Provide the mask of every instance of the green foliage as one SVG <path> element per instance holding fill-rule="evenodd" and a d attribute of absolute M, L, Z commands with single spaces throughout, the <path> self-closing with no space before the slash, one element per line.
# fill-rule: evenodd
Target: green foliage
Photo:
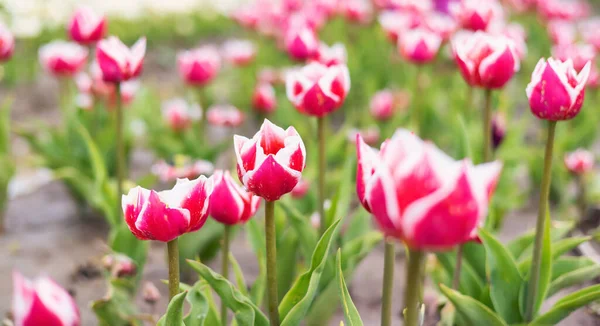
<path fill-rule="evenodd" d="M 186 326 L 183 320 L 183 306 L 187 295 L 187 291 L 183 291 L 185 292 L 180 293 L 173 297 L 169 304 L 167 308 L 166 314 L 159 320 L 157 326 Z"/>
<path fill-rule="evenodd" d="M 102 299 L 92 302 L 91 307 L 97 318 L 100 325 L 105 326 L 141 326 L 142 322 L 136 318 L 137 310 L 131 299 L 131 295 L 132 285 L 125 280 L 119 279 L 113 279 L 109 284 L 107 295 Z"/>
<path fill-rule="evenodd" d="M 343 272 L 342 267 L 342 257 L 341 250 L 338 249 L 336 257 L 336 277 L 338 285 L 339 293 L 342 303 L 342 308 L 347 323 L 351 326 L 362 326 L 363 324 L 357 309 L 352 300 L 348 291 Z"/>

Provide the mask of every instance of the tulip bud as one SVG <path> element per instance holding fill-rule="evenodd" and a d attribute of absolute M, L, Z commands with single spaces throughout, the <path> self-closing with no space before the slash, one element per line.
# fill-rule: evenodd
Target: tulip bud
<path fill-rule="evenodd" d="M 291 194 L 292 198 L 296 199 L 300 199 L 304 197 L 307 193 L 310 187 L 310 183 L 307 181 L 303 179 L 301 179 L 296 186 L 292 189 Z"/>
<path fill-rule="evenodd" d="M 348 68 L 344 65 L 339 65 L 328 67 L 314 62 L 307 65 L 300 70 L 289 74 L 286 79 L 286 89 L 288 98 L 301 113 L 314 116 L 322 117 L 332 112 L 340 107 L 343 103 L 347 95 L 350 88 L 350 80 Z"/>
<path fill-rule="evenodd" d="M 271 84 L 265 83 L 259 83 L 255 88 L 252 100 L 253 107 L 256 111 L 265 113 L 269 113 L 273 112 L 276 108 L 277 102 L 274 89 Z"/>
<path fill-rule="evenodd" d="M 506 132 L 506 120 L 502 114 L 495 114 L 492 118 L 491 125 L 492 123 L 491 133 L 492 131 L 492 144 L 494 151 L 500 146 L 504 139 Z"/>
<path fill-rule="evenodd" d="M 314 59 L 324 65 L 328 67 L 341 64 L 346 64 L 347 59 L 347 55 L 345 46 L 341 43 L 337 43 L 329 47 L 326 43 L 321 42 L 318 49 Z"/>
<path fill-rule="evenodd" d="M 32 281 L 25 278 L 18 272 L 13 272 L 13 289 L 14 287 L 12 310 L 15 326 L 78 326 L 81 324 L 79 310 L 73 298 L 62 288 L 48 277 L 40 277 Z"/>
<path fill-rule="evenodd" d="M 14 51 L 14 37 L 5 25 L 0 22 L 0 62 L 8 61 L 11 57 Z"/>
<path fill-rule="evenodd" d="M 83 45 L 87 45 L 95 43 L 99 41 L 103 38 L 106 31 L 106 19 L 105 17 L 94 12 L 90 7 L 82 6 L 77 9 L 71 18 L 67 26 L 68 32 L 71 39 L 76 42 Z"/>
<path fill-rule="evenodd" d="M 211 175 L 214 169 L 214 165 L 210 161 L 200 160 L 192 161 L 186 157 L 180 158 L 176 155 L 175 164 L 171 165 L 162 160 L 153 165 L 151 170 L 154 175 L 158 176 L 161 181 L 166 182 L 175 181 L 178 179 L 193 179 L 197 178 L 201 175 Z"/>
<path fill-rule="evenodd" d="M 256 54 L 256 50 L 254 45 L 251 41 L 245 40 L 230 40 L 225 43 L 222 48 L 223 56 L 226 61 L 233 65 L 238 66 L 244 66 L 252 62 Z"/>
<path fill-rule="evenodd" d="M 231 128 L 240 126 L 244 120 L 244 116 L 242 112 L 234 106 L 230 105 L 213 105 L 207 112 L 207 119 L 208 123 L 214 126 L 225 127 L 229 127 Z"/>
<path fill-rule="evenodd" d="M 202 116 L 202 111 L 198 104 L 190 104 L 180 98 L 175 99 L 163 103 L 162 108 L 162 113 L 163 117 L 173 131 L 181 131 L 188 128 L 196 121 L 200 120 Z"/>
<path fill-rule="evenodd" d="M 474 31 L 483 30 L 483 31 L 487 30 L 489 26 L 498 21 L 503 21 L 503 11 L 501 6 L 494 0 L 461 0 L 450 5 L 450 11 L 461 26 L 465 29 Z"/>
<path fill-rule="evenodd" d="M 417 64 L 424 64 L 433 60 L 438 52 L 442 42 L 442 38 L 437 34 L 422 28 L 416 28 L 403 32 L 398 39 L 398 51 L 405 60 Z"/>
<path fill-rule="evenodd" d="M 173 189 L 159 192 L 138 187 L 131 189 L 127 195 L 123 195 L 122 204 L 125 220 L 131 232 L 140 240 L 155 240 L 167 243 L 185 233 L 196 231 L 202 227 L 208 216 L 208 204 L 213 185 L 212 181 L 203 176 L 194 180 L 179 179 Z"/>
<path fill-rule="evenodd" d="M 299 181 L 306 162 L 306 151 L 300 136 L 292 126 L 285 130 L 265 119 L 261 128 L 252 139 L 236 135 L 234 137 L 234 148 L 237 160 L 237 170 L 240 180 L 249 191 L 269 201 L 275 201 L 285 194 L 291 192 Z"/>
<path fill-rule="evenodd" d="M 391 91 L 386 89 L 377 92 L 372 98 L 370 102 L 370 113 L 376 120 L 383 121 L 390 119 L 394 114 L 394 95 Z"/>
<path fill-rule="evenodd" d="M 75 43 L 60 41 L 54 41 L 43 46 L 39 50 L 39 59 L 41 64 L 45 71 L 57 76 L 74 76 L 83 68 L 86 62 L 89 50 Z"/>
<path fill-rule="evenodd" d="M 582 69 L 589 62 L 593 62 L 596 56 L 596 52 L 593 46 L 586 44 L 578 43 L 580 44 L 568 44 L 556 45 L 552 47 L 552 56 L 557 59 L 561 61 L 566 61 L 569 59 L 573 61 L 573 68 L 578 71 Z"/>
<path fill-rule="evenodd" d="M 245 190 L 236 184 L 228 171 L 217 170 L 212 177 L 214 184 L 214 189 L 211 195 L 209 210 L 210 216 L 219 222 L 228 225 L 233 225 L 247 222 L 256 212 L 260 204 L 260 198 Z"/>
<path fill-rule="evenodd" d="M 531 112 L 540 119 L 555 121 L 572 119 L 578 114 L 583 103 L 586 85 L 590 71 L 590 62 L 586 64 L 578 75 L 571 60 L 561 61 L 550 57 L 546 62 L 542 57 L 533 71 L 532 78 L 526 89 L 526 93 L 529 100 Z"/>
<path fill-rule="evenodd" d="M 204 86 L 214 78 L 220 70 L 221 60 L 219 53 L 214 46 L 205 46 L 196 49 L 182 52 L 178 54 L 177 61 L 179 73 L 182 79 L 188 84 L 198 86 Z"/>
<path fill-rule="evenodd" d="M 288 30 L 285 36 L 285 44 L 288 54 L 294 59 L 302 61 L 302 60 L 306 60 L 314 56 L 317 52 L 319 44 L 315 31 L 310 27 L 304 24 L 298 27 L 293 27 Z"/>
<path fill-rule="evenodd" d="M 547 27 L 548 33 L 551 40 L 555 45 L 570 44 L 574 43 L 576 39 L 577 33 L 575 26 L 572 22 L 561 20 L 553 20 L 547 23 Z"/>
<path fill-rule="evenodd" d="M 142 288 L 142 296 L 144 300 L 147 304 L 152 305 L 156 304 L 160 299 L 161 295 L 159 290 L 158 289 L 154 284 L 154 283 L 148 281 L 146 282 L 145 282 Z"/>
<path fill-rule="evenodd" d="M 109 38 L 99 41 L 97 45 L 96 56 L 102 75 L 104 81 L 114 83 L 118 83 L 132 79 L 140 75 L 142 71 L 144 58 L 146 50 L 146 38 L 139 39 L 130 49 L 114 36 L 109 37 Z"/>
<path fill-rule="evenodd" d="M 564 163 L 568 170 L 573 174 L 577 175 L 581 175 L 586 173 L 592 170 L 594 165 L 594 155 L 589 151 L 582 149 L 577 149 L 576 151 L 566 154 L 564 159 Z"/>

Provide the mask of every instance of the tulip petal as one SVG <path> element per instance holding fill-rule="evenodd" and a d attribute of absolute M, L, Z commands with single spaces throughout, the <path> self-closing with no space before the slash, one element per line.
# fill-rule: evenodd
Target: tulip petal
<path fill-rule="evenodd" d="M 375 162 L 374 173 L 366 183 L 365 200 L 367 204 L 383 232 L 388 236 L 401 238 L 402 229 L 397 227 L 399 223 L 401 214 L 400 208 L 397 199 L 395 186 L 391 172 L 388 167 L 382 162 Z"/>
<path fill-rule="evenodd" d="M 214 188 L 210 198 L 210 216 L 221 223 L 229 225 L 233 225 L 239 222 L 245 210 L 245 202 L 243 198 L 246 194 L 240 192 L 237 185 L 234 184 L 228 171 L 216 171 L 212 177 L 214 181 Z"/>
<path fill-rule="evenodd" d="M 278 199 L 283 195 L 291 191 L 298 182 L 301 176 L 301 173 L 281 164 L 276 160 L 274 155 L 270 154 L 266 158 L 258 168 L 252 171 L 249 171 L 244 177 L 243 183 L 247 186 L 248 190 L 259 196 L 264 198 L 269 201 L 273 201 Z"/>
<path fill-rule="evenodd" d="M 366 199 L 366 186 L 374 172 L 374 167 L 378 160 L 377 153 L 369 146 L 365 143 L 361 135 L 357 132 L 356 137 L 357 159 L 357 167 L 356 182 L 357 194 L 360 202 L 367 211 L 371 212 L 371 209 Z"/>
<path fill-rule="evenodd" d="M 149 195 L 141 210 L 134 226 L 143 234 L 145 238 L 165 242 L 170 241 L 187 232 L 190 225 L 190 213 L 188 210 L 176 208 L 169 208 L 161 200 L 159 194 L 151 190 Z"/>
<path fill-rule="evenodd" d="M 196 231 L 202 227 L 208 217 L 209 201 L 210 196 L 213 190 L 213 180 L 208 179 L 204 176 L 199 176 L 196 180 L 179 179 L 176 185 L 170 192 L 177 195 L 176 196 L 179 200 L 180 204 L 176 206 L 188 211 L 189 219 L 189 226 L 187 232 L 191 232 Z"/>

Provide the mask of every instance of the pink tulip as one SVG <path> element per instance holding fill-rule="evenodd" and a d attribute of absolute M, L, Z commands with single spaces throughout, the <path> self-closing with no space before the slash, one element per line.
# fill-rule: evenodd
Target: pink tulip
<path fill-rule="evenodd" d="M 553 44 L 557 45 L 570 44 L 574 43 L 577 36 L 577 32 L 574 24 L 571 22 L 563 20 L 552 20 L 547 23 L 547 28 L 549 36 Z"/>
<path fill-rule="evenodd" d="M 493 149 L 497 149 L 502 143 L 505 137 L 506 131 L 506 120 L 502 114 L 498 113 L 493 115 L 491 123 L 492 125 L 491 131 L 492 133 L 492 143 Z"/>
<path fill-rule="evenodd" d="M 103 38 L 106 31 L 106 17 L 102 15 L 98 15 L 90 7 L 82 6 L 77 9 L 71 18 L 67 26 L 68 32 L 71 39 L 76 42 L 83 45 L 87 45 L 95 43 L 99 41 Z"/>
<path fill-rule="evenodd" d="M 317 52 L 319 44 L 316 33 L 311 27 L 304 25 L 291 28 L 286 32 L 285 39 L 285 44 L 287 52 L 293 59 L 300 60 L 306 60 L 314 56 Z"/>
<path fill-rule="evenodd" d="M 504 3 L 513 11 L 519 13 L 521 13 L 535 9 L 536 5 L 539 0 L 504 0 Z"/>
<path fill-rule="evenodd" d="M 450 16 L 442 14 L 435 12 L 430 12 L 424 16 L 422 23 L 423 26 L 430 31 L 436 34 L 444 40 L 442 41 L 448 41 L 454 33 L 458 27 L 457 22 Z"/>
<path fill-rule="evenodd" d="M 252 99 L 253 108 L 258 112 L 267 113 L 267 114 L 272 112 L 276 109 L 277 101 L 274 88 L 271 84 L 262 82 L 257 85 L 254 91 Z"/>
<path fill-rule="evenodd" d="M 419 64 L 423 64 L 431 62 L 436 57 L 442 42 L 442 38 L 437 34 L 429 31 L 423 28 L 416 28 L 403 32 L 398 39 L 398 51 L 404 59 L 412 63 Z"/>
<path fill-rule="evenodd" d="M 61 287 L 48 277 L 40 277 L 32 281 L 25 278 L 18 272 L 13 272 L 13 286 L 14 290 L 13 294 L 12 313 L 15 326 L 78 326 L 81 324 L 79 310 L 73 298 Z"/>
<path fill-rule="evenodd" d="M 456 162 L 430 143 L 424 142 L 409 131 L 399 129 L 391 139 L 385 141 L 378 152 L 366 145 L 360 136 L 357 136 L 358 167 L 357 172 L 357 188 L 358 198 L 366 209 L 373 214 L 376 221 L 385 235 L 402 240 L 411 248 L 419 250 L 448 250 L 455 246 L 473 239 L 487 214 L 488 205 L 501 171 L 501 163 L 495 162 L 475 166 L 467 159 Z"/>
<path fill-rule="evenodd" d="M 569 59 L 573 60 L 573 67 L 577 70 L 581 70 L 589 62 L 593 62 L 596 56 L 596 52 L 593 46 L 587 44 L 579 43 L 574 44 L 569 44 L 557 45 L 552 47 L 552 56 L 561 61 L 565 61 Z"/>
<path fill-rule="evenodd" d="M 365 143 L 369 145 L 376 145 L 379 140 L 380 136 L 380 132 L 378 127 L 375 126 L 360 130 L 354 128 L 349 130 L 347 136 L 348 139 L 351 143 L 356 144 L 357 136 L 358 134 L 362 138 Z"/>
<path fill-rule="evenodd" d="M 391 91 L 386 89 L 377 92 L 372 98 L 370 104 L 370 113 L 376 120 L 383 121 L 390 119 L 395 113 L 394 106 L 394 95 Z"/>
<path fill-rule="evenodd" d="M 127 195 L 123 195 L 122 206 L 125 220 L 131 232 L 140 240 L 155 240 L 167 243 L 185 233 L 196 231 L 203 226 L 208 216 L 209 199 L 213 188 L 212 180 L 200 175 L 196 180 L 179 179 L 174 187 L 170 190 L 158 192 L 138 187 L 131 189 Z"/>
<path fill-rule="evenodd" d="M 235 107 L 231 105 L 214 105 L 208 109 L 206 118 L 207 118 L 208 123 L 214 126 L 227 127 L 238 127 L 243 123 L 244 119 L 244 114 L 240 110 Z"/>
<path fill-rule="evenodd" d="M 310 188 L 310 183 L 304 179 L 300 179 L 296 186 L 292 189 L 291 194 L 292 198 L 296 199 L 300 199 L 304 197 L 308 192 Z"/>
<path fill-rule="evenodd" d="M 176 162 L 174 166 L 162 160 L 153 165 L 151 170 L 154 175 L 158 176 L 161 181 L 166 182 L 176 181 L 178 179 L 193 179 L 197 178 L 201 175 L 208 175 L 213 174 L 214 166 L 211 162 L 203 160 L 190 161 L 189 159 L 185 159 L 181 162 Z"/>
<path fill-rule="evenodd" d="M 586 86 L 589 88 L 598 88 L 600 85 L 600 74 L 597 67 L 594 65 L 592 65 L 590 71 L 590 72 Z"/>
<path fill-rule="evenodd" d="M 366 24 L 371 20 L 372 14 L 372 8 L 370 3 L 366 0 L 346 0 L 341 2 L 341 10 L 344 16 L 348 21 L 357 23 L 362 24 Z"/>
<path fill-rule="evenodd" d="M 43 46 L 39 50 L 39 59 L 42 66 L 47 72 L 57 76 L 73 76 L 79 72 L 84 66 L 86 62 L 89 50 L 75 43 L 60 41 L 54 41 Z"/>
<path fill-rule="evenodd" d="M 11 58 L 14 51 L 14 47 L 15 45 L 14 41 L 14 37 L 5 25 L 0 22 L 0 63 L 6 61 L 7 61 Z"/>
<path fill-rule="evenodd" d="M 341 43 L 336 43 L 330 47 L 326 43 L 321 42 L 318 49 L 314 59 L 324 65 L 329 67 L 330 66 L 342 64 L 346 64 L 347 60 L 347 54 L 345 46 Z"/>
<path fill-rule="evenodd" d="M 344 65 L 339 65 L 327 67 L 319 63 L 314 62 L 307 65 L 300 70 L 288 74 L 286 81 L 286 90 L 288 98 L 301 113 L 314 116 L 322 117 L 332 112 L 340 107 L 343 103 L 347 95 L 350 88 L 350 80 L 348 68 Z"/>
<path fill-rule="evenodd" d="M 412 14 L 421 14 L 432 11 L 434 7 L 432 0 L 390 0 L 390 4 L 393 9 L 398 10 L 410 12 Z"/>
<path fill-rule="evenodd" d="M 184 51 L 178 54 L 177 59 L 177 63 L 180 76 L 187 84 L 197 86 L 203 86 L 210 82 L 217 74 L 220 70 L 221 60 L 218 50 L 213 46 L 204 46 L 193 50 Z"/>
<path fill-rule="evenodd" d="M 592 170 L 594 165 L 594 155 L 592 152 L 582 149 L 577 149 L 576 151 L 566 154 L 564 158 L 564 163 L 568 170 L 573 174 L 579 175 L 584 174 Z"/>
<path fill-rule="evenodd" d="M 255 196 L 251 193 L 246 191 L 235 182 L 228 171 L 217 170 L 212 177 L 214 181 L 214 189 L 211 195 L 209 210 L 210 216 L 219 222 L 228 225 L 243 224 L 255 214 L 260 204 L 260 197 Z"/>
<path fill-rule="evenodd" d="M 283 7 L 289 12 L 297 11 L 298 10 L 302 8 L 304 4 L 304 0 L 282 0 L 283 4 Z"/>
<path fill-rule="evenodd" d="M 142 287 L 142 296 L 145 302 L 151 305 L 152 305 L 159 301 L 161 297 L 160 291 L 158 289 L 152 282 L 149 281 L 145 281 Z"/>
<path fill-rule="evenodd" d="M 468 84 L 475 87 L 480 87 L 488 89 L 496 89 L 501 88 L 511 79 L 515 72 L 519 70 L 520 64 L 518 57 L 514 48 L 514 42 L 502 35 L 493 35 L 479 31 L 474 33 L 463 32 L 456 35 L 452 40 L 452 44 L 454 56 L 463 77 Z"/>
<path fill-rule="evenodd" d="M 450 5 L 450 11 L 456 19 L 461 27 L 468 30 L 477 31 L 481 30 L 485 31 L 489 27 L 495 23 L 503 20 L 503 11 L 501 6 L 494 0 L 461 0 Z"/>
<path fill-rule="evenodd" d="M 531 112 L 540 119 L 555 121 L 573 119 L 579 112 L 583 103 L 585 92 L 585 88 L 590 72 L 590 63 L 588 62 L 578 75 L 571 60 L 561 61 L 550 57 L 547 61 L 542 58 L 535 67 L 531 80 L 526 89 L 526 93 L 529 100 Z"/>
<path fill-rule="evenodd" d="M 421 17 L 406 12 L 392 11 L 384 11 L 379 15 L 378 19 L 379 23 L 386 34 L 389 40 L 396 44 L 398 40 L 399 35 L 406 30 L 418 27 L 421 23 Z"/>
<path fill-rule="evenodd" d="M 252 5 L 249 5 L 238 9 L 234 11 L 231 16 L 240 26 L 251 29 L 255 29 L 258 25 L 260 17 L 260 12 L 256 6 Z"/>
<path fill-rule="evenodd" d="M 114 84 L 106 82 L 102 79 L 102 72 L 96 62 L 92 62 L 90 69 L 90 74 L 84 73 L 80 73 L 75 76 L 75 83 L 80 93 L 77 100 L 78 104 L 83 108 L 92 108 L 94 99 L 104 99 L 107 103 L 109 108 L 113 108 L 116 103 L 116 88 Z M 125 105 L 129 104 L 134 98 L 140 86 L 139 80 L 130 80 L 121 83 L 121 102 Z"/>
<path fill-rule="evenodd" d="M 580 32 L 585 43 L 593 45 L 597 51 L 600 51 L 600 33 L 597 32 L 600 30 L 600 17 L 595 17 L 581 23 L 580 28 Z"/>
<path fill-rule="evenodd" d="M 234 148 L 237 160 L 237 170 L 239 178 L 247 189 L 256 195 L 261 197 L 268 201 L 275 201 L 285 194 L 291 192 L 299 181 L 306 162 L 306 151 L 300 136 L 292 126 L 285 130 L 265 119 L 261 128 L 252 139 L 236 135 L 234 137 Z"/>
<path fill-rule="evenodd" d="M 539 0 L 537 3 L 538 14 L 544 19 L 548 21 L 556 19 L 559 19 L 571 21 L 580 18 L 586 17 L 591 10 L 587 4 L 582 1 L 574 0 Z"/>
<path fill-rule="evenodd" d="M 281 72 L 273 68 L 271 68 L 267 67 L 262 69 L 258 72 L 257 79 L 259 83 L 260 84 L 264 83 L 273 85 L 277 84 L 281 84 L 285 83 L 285 78 L 283 78 Z"/>
<path fill-rule="evenodd" d="M 132 79 L 140 75 L 142 71 L 144 58 L 146 50 L 146 38 L 139 39 L 130 49 L 114 36 L 109 37 L 109 38 L 99 41 L 97 45 L 96 56 L 99 66 L 102 72 L 103 80 L 107 82 L 118 83 Z"/>
<path fill-rule="evenodd" d="M 505 36 L 512 41 L 514 46 L 515 52 L 520 60 L 526 59 L 527 54 L 527 43 L 526 45 L 527 36 L 526 32 L 522 25 L 515 23 L 511 23 L 501 27 L 498 33 Z"/>
<path fill-rule="evenodd" d="M 131 277 L 137 275 L 137 267 L 135 263 L 132 259 L 125 255 L 119 254 L 110 254 L 102 257 L 102 264 L 105 269 L 110 273 L 112 277 L 117 278 Z"/>
<path fill-rule="evenodd" d="M 238 66 L 244 66 L 250 63 L 254 60 L 256 54 L 256 50 L 254 45 L 251 41 L 243 40 L 232 40 L 225 42 L 222 48 L 223 56 L 226 61 L 233 65 Z"/>
<path fill-rule="evenodd" d="M 162 108 L 162 113 L 163 117 L 173 131 L 181 131 L 187 129 L 195 122 L 201 119 L 202 115 L 202 110 L 198 104 L 191 104 L 180 98 L 175 99 L 163 103 Z"/>

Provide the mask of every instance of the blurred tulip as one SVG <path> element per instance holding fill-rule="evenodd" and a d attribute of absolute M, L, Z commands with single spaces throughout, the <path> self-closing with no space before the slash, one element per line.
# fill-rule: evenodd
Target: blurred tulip
<path fill-rule="evenodd" d="M 147 304 L 153 305 L 160 300 L 161 295 L 160 292 L 154 284 L 155 283 L 153 283 L 149 281 L 145 281 L 142 287 L 142 296 L 144 300 Z"/>
<path fill-rule="evenodd" d="M 97 45 L 96 56 L 102 75 L 104 81 L 114 83 L 120 83 L 134 78 L 140 75 L 142 71 L 144 58 L 146 50 L 146 38 L 139 39 L 130 49 L 125 45 L 115 36 L 110 36 L 109 38 L 99 41 Z"/>
<path fill-rule="evenodd" d="M 177 59 L 178 70 L 181 77 L 187 84 L 195 86 L 204 86 L 214 78 L 220 70 L 221 60 L 218 50 L 213 46 L 208 45 L 196 49 L 185 51 L 178 54 Z"/>
<path fill-rule="evenodd" d="M 409 12 L 412 14 L 420 14 L 432 11 L 434 7 L 433 0 L 390 0 L 390 4 L 393 9 L 405 11 Z"/>
<path fill-rule="evenodd" d="M 102 261 L 105 269 L 110 272 L 111 276 L 116 278 L 129 277 L 135 276 L 137 272 L 137 267 L 135 263 L 132 259 L 125 255 L 119 254 L 109 254 L 102 258 Z"/>
<path fill-rule="evenodd" d="M 568 170 L 573 174 L 579 175 L 584 174 L 592 170 L 594 165 L 594 155 L 592 152 L 582 149 L 577 149 L 576 151 L 572 152 L 566 154 L 564 158 L 564 163 Z"/>
<path fill-rule="evenodd" d="M 442 14 L 436 12 L 432 12 L 425 15 L 425 16 L 422 24 L 430 31 L 436 34 L 444 40 L 442 41 L 448 41 L 454 33 L 458 27 L 457 22 L 450 16 Z"/>
<path fill-rule="evenodd" d="M 74 43 L 62 41 L 54 41 L 43 46 L 39 50 L 39 59 L 42 66 L 47 72 L 57 76 L 73 76 L 79 72 L 85 65 L 88 55 L 88 51 L 86 48 Z"/>
<path fill-rule="evenodd" d="M 571 22 L 563 20 L 553 20 L 547 23 L 547 28 L 549 36 L 552 42 L 557 45 L 567 44 L 571 44 L 575 42 L 577 36 L 577 32 L 574 24 Z"/>
<path fill-rule="evenodd" d="M 209 124 L 214 126 L 227 127 L 238 127 L 243 123 L 244 119 L 244 114 L 240 110 L 235 107 L 231 105 L 214 105 L 208 109 L 206 117 Z"/>
<path fill-rule="evenodd" d="M 366 209 L 371 212 L 385 235 L 402 240 L 412 249 L 423 250 L 446 250 L 473 239 L 487 214 L 488 205 L 501 171 L 502 163 L 494 162 L 473 166 L 468 159 L 456 162 L 430 143 L 424 142 L 409 131 L 399 129 L 391 139 L 385 141 L 378 152 L 366 145 L 360 136 L 357 136 L 358 167 L 357 172 L 357 188 L 358 198 Z"/>
<path fill-rule="evenodd" d="M 248 5 L 233 11 L 231 15 L 234 20 L 241 26 L 246 28 L 255 29 L 258 25 L 260 17 L 260 13 L 256 6 L 252 5 Z"/>
<path fill-rule="evenodd" d="M 300 199 L 304 197 L 307 194 L 310 187 L 310 183 L 304 179 L 300 179 L 296 186 L 292 189 L 291 194 L 292 198 L 296 199 Z"/>
<path fill-rule="evenodd" d="M 265 119 L 260 131 L 251 139 L 238 135 L 234 135 L 234 148 L 237 160 L 237 170 L 239 178 L 247 189 L 256 195 L 262 197 L 268 201 L 275 201 L 285 194 L 291 192 L 299 181 L 306 162 L 306 151 L 300 136 L 292 126 L 285 130 Z"/>
<path fill-rule="evenodd" d="M 277 101 L 274 88 L 271 84 L 262 82 L 257 85 L 254 91 L 252 99 L 253 108 L 258 112 L 267 113 L 267 114 L 272 112 L 276 109 Z"/>
<path fill-rule="evenodd" d="M 405 30 L 415 28 L 421 24 L 420 17 L 405 12 L 393 11 L 385 11 L 380 14 L 378 18 L 379 23 L 389 39 L 396 44 L 398 40 L 399 34 Z"/>
<path fill-rule="evenodd" d="M 579 30 L 585 43 L 593 45 L 597 51 L 600 51 L 600 33 L 597 31 L 600 31 L 600 17 L 595 17 L 581 23 Z"/>
<path fill-rule="evenodd" d="M 506 132 L 506 120 L 502 114 L 498 113 L 492 117 L 491 125 L 492 139 L 492 145 L 494 150 L 498 148 L 502 143 L 504 139 Z"/>
<path fill-rule="evenodd" d="M 356 144 L 357 136 L 359 134 L 362 140 L 367 144 L 372 146 L 376 144 L 379 140 L 380 136 L 380 132 L 376 125 L 368 128 L 360 130 L 356 129 L 349 129 L 347 137 L 351 143 Z"/>
<path fill-rule="evenodd" d="M 195 121 L 199 121 L 202 117 L 202 110 L 198 104 L 190 104 L 180 97 L 175 99 L 172 99 L 163 103 L 162 108 L 162 113 L 163 117 L 173 131 L 181 131 L 190 127 Z"/>
<path fill-rule="evenodd" d="M 163 242 L 168 242 L 175 239 L 185 233 L 196 231 L 203 226 L 208 216 L 209 199 L 213 188 L 212 180 L 201 176 L 195 180 L 179 179 L 173 189 L 159 192 L 138 187 L 131 189 L 127 195 L 123 195 L 122 206 L 125 220 L 131 232 L 140 240 L 155 240 Z"/>
<path fill-rule="evenodd" d="M 208 175 L 213 174 L 214 166 L 210 161 L 200 160 L 192 161 L 189 159 L 184 159 L 180 160 L 174 160 L 176 161 L 174 165 L 169 164 L 163 160 L 160 161 L 153 165 L 151 170 L 154 175 L 158 176 L 161 181 L 166 182 L 174 181 L 178 179 L 194 179 L 202 175 Z"/>
<path fill-rule="evenodd" d="M 226 61 L 236 66 L 244 66 L 250 63 L 254 60 L 256 53 L 256 49 L 254 45 L 251 41 L 245 40 L 232 40 L 225 42 L 222 48 L 223 56 Z"/>
<path fill-rule="evenodd" d="M 518 57 L 514 48 L 514 42 L 502 35 L 493 35 L 479 31 L 474 33 L 465 32 L 459 33 L 452 39 L 452 46 L 455 60 L 465 81 L 471 86 L 489 89 L 496 89 L 501 88 L 511 79 L 515 72 L 519 70 L 520 64 Z"/>
<path fill-rule="evenodd" d="M 275 84 L 284 83 L 286 78 L 282 78 L 281 74 L 279 71 L 274 68 L 263 68 L 258 72 L 257 79 L 259 83 L 264 83 L 273 85 Z"/>
<path fill-rule="evenodd" d="M 522 13 L 536 8 L 538 0 L 504 0 L 503 2 L 513 11 L 518 13 Z"/>
<path fill-rule="evenodd" d="M 345 46 L 341 43 L 336 43 L 330 47 L 326 43 L 321 42 L 318 49 L 314 59 L 327 67 L 340 64 L 346 64 L 347 60 L 347 54 Z"/>
<path fill-rule="evenodd" d="M 592 65 L 590 71 L 590 72 L 586 86 L 590 88 L 598 88 L 600 85 L 600 74 L 597 67 L 594 65 Z"/>
<path fill-rule="evenodd" d="M 587 44 L 579 43 L 574 44 L 567 44 L 557 45 L 552 47 L 552 56 L 557 59 L 561 61 L 572 60 L 574 69 L 577 70 L 581 70 L 589 62 L 593 62 L 596 56 L 596 52 L 593 46 Z"/>
<path fill-rule="evenodd" d="M 347 95 L 350 88 L 350 80 L 348 68 L 344 65 L 339 65 L 327 67 L 319 63 L 313 62 L 296 71 L 289 74 L 286 79 L 286 90 L 288 98 L 301 113 L 314 116 L 322 117 L 332 112 L 340 107 L 343 103 Z"/>
<path fill-rule="evenodd" d="M 18 272 L 13 272 L 13 286 L 14 290 L 13 294 L 12 313 L 15 326 L 78 326 L 81 324 L 79 310 L 73 298 L 60 286 L 48 277 L 39 277 L 32 281 L 25 278 Z"/>
<path fill-rule="evenodd" d="M 86 6 L 81 6 L 76 10 L 68 23 L 67 27 L 70 38 L 74 41 L 83 45 L 87 45 L 95 43 L 99 41 L 104 37 L 106 30 L 106 17 L 102 15 L 99 15 L 90 8 Z"/>
<path fill-rule="evenodd" d="M 0 63 L 8 60 L 11 58 L 14 51 L 14 46 L 15 46 L 13 33 L 11 33 L 5 25 L 0 22 Z"/>
<path fill-rule="evenodd" d="M 304 4 L 304 0 L 282 0 L 284 8 L 288 11 L 291 12 L 296 11 L 302 8 Z"/>
<path fill-rule="evenodd" d="M 586 17 L 590 11 L 589 6 L 585 2 L 577 0 L 538 0 L 537 3 L 538 14 L 547 21 L 558 19 L 565 20 L 574 20 L 580 18 Z"/>
<path fill-rule="evenodd" d="M 477 31 L 481 30 L 485 31 L 494 23 L 503 21 L 503 12 L 502 8 L 496 0 L 461 0 L 450 5 L 450 11 L 456 19 L 461 27 L 468 30 Z"/>
<path fill-rule="evenodd" d="M 529 100 L 531 112 L 536 116 L 541 119 L 553 121 L 573 119 L 579 112 L 583 103 L 585 92 L 585 88 L 590 72 L 590 63 L 588 62 L 578 75 L 571 60 L 562 61 L 549 57 L 547 61 L 542 58 L 538 63 L 533 72 L 531 80 L 526 89 L 526 93 Z"/>
<path fill-rule="evenodd" d="M 376 120 L 383 121 L 390 119 L 394 114 L 394 94 L 389 90 L 385 89 L 377 92 L 371 99 L 370 104 L 370 113 Z"/>
<path fill-rule="evenodd" d="M 398 51 L 404 59 L 412 63 L 419 64 L 424 64 L 432 61 L 436 56 L 442 43 L 442 39 L 438 34 L 429 31 L 423 28 L 416 28 L 403 32 L 398 39 Z"/>
<path fill-rule="evenodd" d="M 513 41 L 514 48 L 517 55 L 520 60 L 524 60 L 527 55 L 527 45 L 526 41 L 527 39 L 527 35 L 525 30 L 521 24 L 515 23 L 510 24 L 506 25 L 501 28 L 500 33 L 508 38 Z"/>
<path fill-rule="evenodd" d="M 317 52 L 319 44 L 315 31 L 308 26 L 304 25 L 292 28 L 285 34 L 285 44 L 288 54 L 294 59 L 302 61 L 302 60 L 306 60 L 314 56 Z"/>
<path fill-rule="evenodd" d="M 212 177 L 214 184 L 214 189 L 211 195 L 209 210 L 209 215 L 217 221 L 227 225 L 243 224 L 255 214 L 260 204 L 260 197 L 256 196 L 240 187 L 233 179 L 228 171 L 217 170 Z"/>
<path fill-rule="evenodd" d="M 362 24 L 368 23 L 372 17 L 372 8 L 371 3 L 367 0 L 347 0 L 340 2 L 341 7 L 341 11 L 346 19 L 351 22 Z"/>

